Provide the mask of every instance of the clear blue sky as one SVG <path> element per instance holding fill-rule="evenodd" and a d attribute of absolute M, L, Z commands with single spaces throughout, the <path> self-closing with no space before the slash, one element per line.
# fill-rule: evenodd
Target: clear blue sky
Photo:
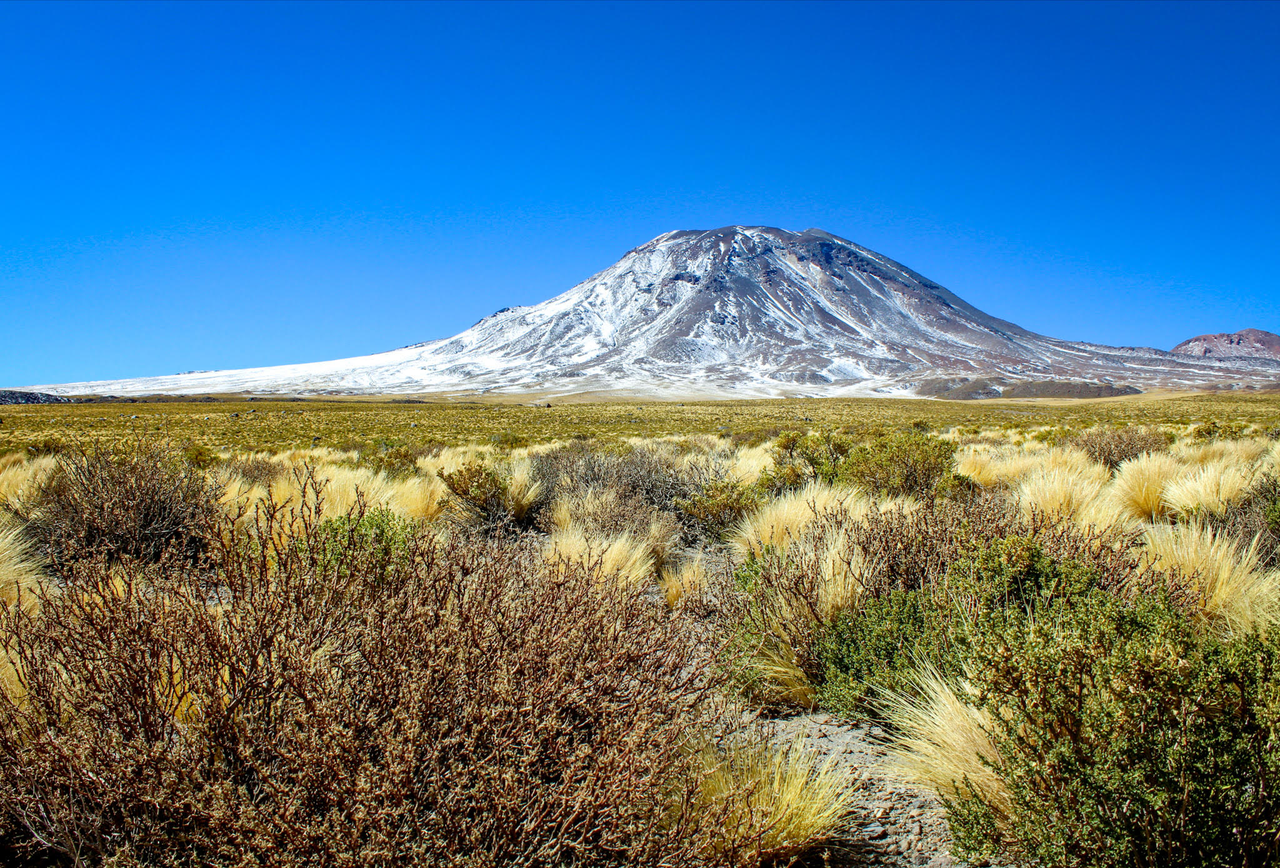
<path fill-rule="evenodd" d="M 539 302 L 566 289 L 662 231 L 742 224 L 824 228 L 897 259 L 991 313 L 1056 337 L 1167 348 L 1193 334 L 1254 327 L 1280 331 L 1280 4 L 646 3 L 503 4 L 179 3 L 0 3 L 0 387 L 329 359 L 369 353 L 454 334 L 502 306 Z"/>

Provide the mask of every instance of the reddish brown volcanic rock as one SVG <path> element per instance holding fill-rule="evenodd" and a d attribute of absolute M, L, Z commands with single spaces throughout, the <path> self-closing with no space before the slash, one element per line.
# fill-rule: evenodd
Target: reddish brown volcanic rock
<path fill-rule="evenodd" d="M 1172 349 L 1172 353 L 1203 358 L 1238 358 L 1242 357 L 1280 359 L 1280 335 L 1256 329 L 1246 329 L 1230 334 L 1215 334 L 1199 336 L 1180 343 Z"/>

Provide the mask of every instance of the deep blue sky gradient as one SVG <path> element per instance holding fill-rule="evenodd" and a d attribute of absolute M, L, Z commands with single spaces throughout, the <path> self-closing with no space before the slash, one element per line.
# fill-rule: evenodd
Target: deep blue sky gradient
<path fill-rule="evenodd" d="M 827 229 L 905 263 L 990 313 L 1055 337 L 1167 348 L 1190 335 L 1254 327 L 1280 332 L 1280 4 L 644 3 L 504 4 L 168 3 L 0 3 L 0 387 L 309 361 L 369 353 L 454 334 L 500 307 L 543 301 L 612 263 L 627 250 L 667 230 L 742 224 Z"/>

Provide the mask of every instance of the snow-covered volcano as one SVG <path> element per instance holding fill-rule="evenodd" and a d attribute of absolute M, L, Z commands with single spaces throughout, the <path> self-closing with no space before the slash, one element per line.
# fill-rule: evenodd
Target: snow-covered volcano
<path fill-rule="evenodd" d="M 1280 376 L 1280 363 L 1192 359 L 1152 349 L 1114 348 L 1046 338 L 982 312 L 940 286 L 888 258 L 818 229 L 798 233 L 771 228 L 734 226 L 716 230 L 669 232 L 627 253 L 616 264 L 545 303 L 501 310 L 456 336 L 375 355 L 329 362 L 30 388 L 59 394 L 350 393 L 504 393 L 543 396 L 605 392 L 654 397 L 911 394 L 923 384 L 980 377 L 1001 380 L 1084 380 L 1118 385 L 1190 387 L 1217 382 L 1265 382 Z"/>

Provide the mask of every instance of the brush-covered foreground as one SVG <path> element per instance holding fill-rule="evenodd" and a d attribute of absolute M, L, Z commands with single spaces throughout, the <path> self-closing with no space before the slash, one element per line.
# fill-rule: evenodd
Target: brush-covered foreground
<path fill-rule="evenodd" d="M 943 799 L 960 856 L 1047 865 L 1272 865 L 1278 860 L 1280 741 L 1280 455 L 1273 400 L 1213 398 L 1219 418 L 1182 418 L 1192 399 L 1143 405 L 1143 425 L 1090 424 L 1082 405 L 1028 408 L 1049 423 L 932 425 L 915 404 L 893 414 L 873 401 L 852 425 L 760 426 L 756 433 L 550 439 L 542 428 L 468 442 L 458 432 L 300 449 L 222 449 L 192 438 L 78 441 L 54 427 L 0 461 L 0 640 L 0 833 L 14 857 L 52 864 L 763 865 L 837 857 L 850 838 L 858 770 L 821 761 L 800 742 L 771 740 L 763 719 L 819 710 L 885 728 L 893 774 Z M 816 402 L 811 414 L 848 412 L 855 402 Z"/>

